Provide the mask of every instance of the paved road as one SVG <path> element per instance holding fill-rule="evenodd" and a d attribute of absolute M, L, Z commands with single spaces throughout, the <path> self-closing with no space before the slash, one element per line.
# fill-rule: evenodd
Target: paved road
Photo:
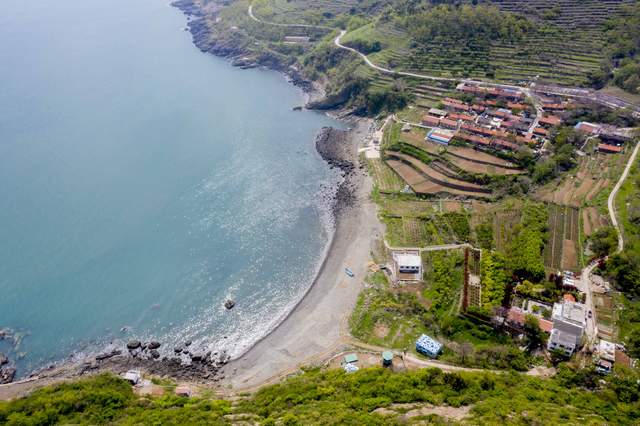
<path fill-rule="evenodd" d="M 590 319 L 587 315 L 585 332 L 587 339 L 587 343 L 584 348 L 592 346 L 595 342 L 597 337 L 597 327 L 595 315 L 595 309 L 593 301 L 590 277 L 594 268 L 597 267 L 597 261 L 582 270 L 580 281 L 580 290 L 586 294 L 585 304 L 588 310 L 592 312 L 592 316 Z"/>
<path fill-rule="evenodd" d="M 399 71 L 395 71 L 387 68 L 376 65 L 366 55 L 355 49 L 342 44 L 341 39 L 348 32 L 345 30 L 340 30 L 340 34 L 333 40 L 336 47 L 355 53 L 362 58 L 368 66 L 380 72 L 388 74 L 404 76 L 435 81 L 463 82 L 473 84 L 480 84 L 499 88 L 520 90 L 533 99 L 536 111 L 536 115 L 534 123 L 536 126 L 543 109 L 536 103 L 537 97 L 535 91 L 584 99 L 588 101 L 592 101 L 615 109 L 620 108 L 630 108 L 634 110 L 635 114 L 639 115 L 640 107 L 613 96 L 597 93 L 590 89 L 556 86 L 538 86 L 533 90 L 520 86 L 468 79 L 460 79 L 434 76 L 430 75 Z M 283 27 L 302 28 L 312 28 L 323 29 L 332 31 L 336 29 L 332 27 L 319 25 L 299 24 L 287 24 L 271 22 L 262 20 L 256 17 L 253 12 L 252 5 L 248 6 L 248 15 L 255 21 L 263 24 Z M 532 132 L 534 127 L 533 124 L 529 131 Z"/>
<path fill-rule="evenodd" d="M 636 159 L 640 146 L 640 142 L 637 142 L 635 147 L 620 178 L 610 194 L 608 200 L 608 208 L 611 220 L 612 223 L 618 234 L 618 245 L 616 253 L 620 253 L 624 247 L 623 233 L 616 217 L 615 208 L 615 198 L 624 181 L 628 175 L 631 168 Z"/>

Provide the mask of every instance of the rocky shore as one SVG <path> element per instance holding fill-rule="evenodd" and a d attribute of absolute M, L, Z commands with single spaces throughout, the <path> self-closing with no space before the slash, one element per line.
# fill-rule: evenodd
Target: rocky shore
<path fill-rule="evenodd" d="M 12 390 L 8 387 L 0 388 L 0 400 L 11 394 L 19 395 L 38 387 L 51 383 L 106 371 L 120 374 L 132 369 L 141 370 L 148 374 L 201 384 L 215 385 L 236 373 L 233 369 L 227 372 L 232 366 L 227 366 L 231 357 L 224 351 L 211 351 L 193 346 L 191 342 L 186 342 L 170 350 L 157 341 L 142 342 L 135 339 L 81 360 L 73 360 L 51 365 L 31 373 L 28 377 L 13 384 L 17 386 Z M 330 200 L 334 216 L 337 219 L 358 205 L 362 198 L 362 176 L 366 174 L 363 165 L 358 164 L 357 142 L 368 133 L 369 120 L 351 119 L 345 122 L 353 129 L 343 130 L 328 127 L 322 128 L 315 140 L 316 150 L 331 168 L 338 169 L 344 179 Z M 206 15 L 195 0 L 177 0 L 171 4 L 178 8 L 189 17 L 188 28 L 194 43 L 201 51 L 232 59 L 233 65 L 245 68 L 263 66 L 286 74 L 292 83 L 300 87 L 312 97 L 323 96 L 323 84 L 311 82 L 303 77 L 297 69 L 267 56 L 247 57 L 247 51 L 242 40 L 234 40 L 233 36 L 226 38 L 216 37 L 211 30 L 209 18 L 216 10 L 207 10 Z M 16 371 L 7 357 L 0 353 L 0 384 L 9 384 L 15 379 Z"/>
<path fill-rule="evenodd" d="M 316 150 L 327 163 L 333 168 L 339 169 L 344 179 L 338 188 L 332 201 L 333 213 L 337 217 L 347 209 L 354 206 L 357 201 L 357 183 L 354 178 L 357 173 L 362 173 L 363 165 L 358 165 L 357 154 L 354 150 L 354 144 L 350 142 L 354 135 L 352 131 L 336 129 L 331 127 L 324 127 L 317 136 L 315 142 Z"/>
<path fill-rule="evenodd" d="M 262 66 L 285 74 L 291 83 L 301 88 L 309 93 L 318 90 L 318 86 L 308 79 L 294 66 L 289 64 L 280 56 L 267 52 L 255 53 L 250 50 L 251 43 L 238 28 L 219 30 L 215 29 L 218 13 L 223 6 L 213 2 L 207 3 L 205 12 L 196 0 L 176 0 L 171 5 L 182 11 L 189 19 L 187 27 L 192 36 L 194 45 L 203 52 L 210 53 L 220 57 L 231 59 L 233 65 L 244 69 Z"/>

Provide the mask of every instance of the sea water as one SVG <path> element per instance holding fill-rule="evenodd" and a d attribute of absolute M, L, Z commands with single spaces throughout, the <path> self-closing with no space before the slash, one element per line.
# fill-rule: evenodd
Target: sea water
<path fill-rule="evenodd" d="M 303 104 L 305 95 L 274 71 L 234 69 L 227 61 L 197 51 L 185 29 L 186 18 L 164 0 L 4 0 L 0 12 L 0 329 L 7 328 L 18 338 L 0 340 L 0 352 L 8 353 L 23 374 L 70 355 L 95 351 L 112 341 L 158 339 L 166 350 L 187 340 L 238 354 L 276 325 L 309 287 L 331 237 L 330 215 L 324 202 L 339 178 L 315 152 L 314 137 L 322 126 L 339 124 L 318 113 L 292 111 L 292 107 Z M 222 304 L 231 297 L 238 305 L 228 312 Z"/>

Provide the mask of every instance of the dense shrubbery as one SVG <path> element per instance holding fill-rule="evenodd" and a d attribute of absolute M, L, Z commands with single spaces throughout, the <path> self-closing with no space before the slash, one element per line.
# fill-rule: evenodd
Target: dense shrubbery
<path fill-rule="evenodd" d="M 376 413 L 377 408 L 395 409 L 395 404 L 408 403 L 456 407 L 471 406 L 468 420 L 476 424 L 634 424 L 640 419 L 639 392 L 635 373 L 613 374 L 602 385 L 592 369 L 576 369 L 561 364 L 557 377 L 552 379 L 535 378 L 515 373 L 503 374 L 455 372 L 447 373 L 437 369 L 424 369 L 403 373 L 392 373 L 388 368 L 365 369 L 349 375 L 340 370 L 308 370 L 277 385 L 266 386 L 255 394 L 239 402 L 233 413 L 264 425 L 340 425 L 344 424 L 389 425 L 404 424 L 400 416 L 404 411 L 399 409 L 386 416 Z M 42 389 L 28 397 L 10 402 L 0 402 L 0 423 L 12 425 L 79 424 L 233 424 L 239 421 L 230 416 L 230 402 L 221 400 L 169 397 L 137 399 L 126 382 L 112 376 L 104 375 L 68 384 Z M 431 415 L 429 421 L 440 425 L 443 420 Z"/>
<path fill-rule="evenodd" d="M 36 391 L 27 398 L 5 403 L 0 402 L 0 424 L 15 425 L 85 424 L 225 424 L 221 416 L 230 412 L 230 404 L 226 401 L 192 399 L 170 395 L 153 399 L 140 399 L 134 395 L 128 382 L 114 376 L 105 374 L 92 378 L 45 388 Z"/>
<path fill-rule="evenodd" d="M 505 272 L 506 262 L 504 255 L 498 252 L 492 252 L 485 249 L 482 253 L 481 261 L 482 301 L 483 309 L 490 313 L 493 307 L 497 307 L 501 305 L 505 297 L 505 292 L 507 285 L 508 277 Z"/>
<path fill-rule="evenodd" d="M 543 204 L 529 202 L 524 206 L 522 223 L 518 225 L 515 233 L 515 237 L 508 247 L 507 253 L 507 267 L 517 279 L 526 279 L 537 282 L 543 279 L 545 275 L 545 271 L 542 256 L 542 251 L 546 237 L 548 213 Z"/>
<path fill-rule="evenodd" d="M 406 17 L 406 24 L 413 38 L 419 42 L 427 42 L 440 39 L 459 41 L 471 41 L 478 43 L 497 40 L 509 42 L 515 42 L 521 40 L 524 35 L 535 30 L 535 25 L 523 17 L 509 13 L 500 12 L 498 8 L 489 6 L 476 6 L 466 5 L 459 7 L 455 7 L 447 5 L 441 5 L 417 14 Z"/>
<path fill-rule="evenodd" d="M 612 77 L 614 84 L 632 93 L 640 93 L 640 2 L 635 2 L 624 6 L 620 15 L 609 20 L 606 24 L 606 32 L 610 61 L 603 69 L 601 74 L 594 78 L 594 82 L 602 86 L 607 79 Z"/>

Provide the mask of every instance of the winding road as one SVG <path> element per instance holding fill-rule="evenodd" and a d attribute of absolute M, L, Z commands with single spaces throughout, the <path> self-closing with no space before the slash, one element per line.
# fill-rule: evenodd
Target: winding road
<path fill-rule="evenodd" d="M 622 230 L 616 217 L 615 208 L 615 198 L 618 192 L 628 175 L 632 166 L 636 159 L 640 146 L 640 142 L 638 142 L 635 147 L 620 178 L 614 187 L 608 198 L 608 208 L 612 224 L 618 233 L 618 245 L 616 253 L 620 253 L 624 247 L 624 239 Z"/>

